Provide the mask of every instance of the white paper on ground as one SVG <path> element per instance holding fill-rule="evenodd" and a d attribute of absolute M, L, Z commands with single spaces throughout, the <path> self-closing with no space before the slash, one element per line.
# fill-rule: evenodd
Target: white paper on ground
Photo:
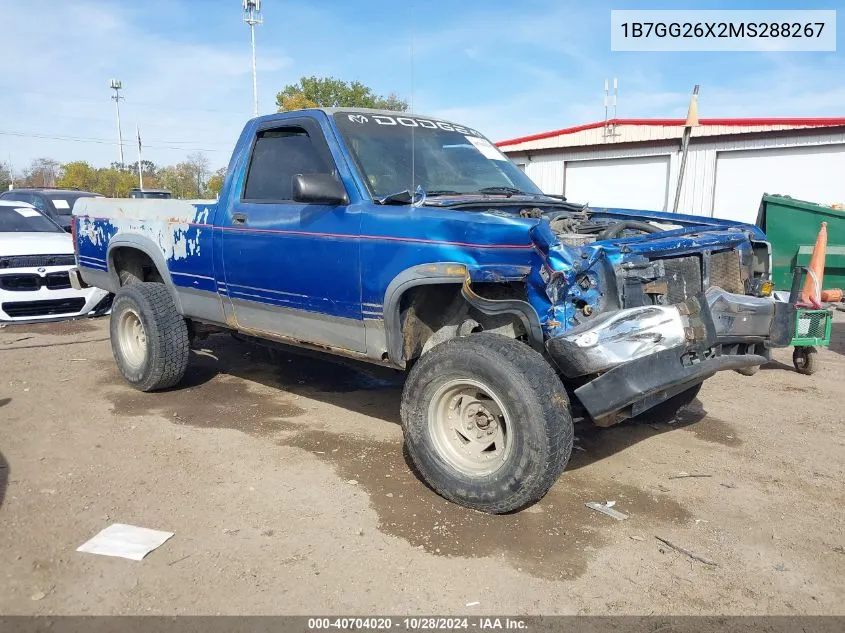
<path fill-rule="evenodd" d="M 140 561 L 150 552 L 160 546 L 175 534 L 170 532 L 149 529 L 125 524 L 114 524 L 104 529 L 91 539 L 79 547 L 76 551 L 125 558 Z"/>

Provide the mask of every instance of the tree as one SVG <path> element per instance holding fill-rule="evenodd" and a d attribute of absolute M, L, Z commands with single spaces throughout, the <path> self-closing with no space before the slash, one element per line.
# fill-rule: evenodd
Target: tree
<path fill-rule="evenodd" d="M 227 168 L 223 167 L 216 170 L 209 179 L 206 186 L 209 197 L 217 197 L 222 187 L 226 174 Z"/>
<path fill-rule="evenodd" d="M 146 160 L 141 160 L 141 170 L 144 177 L 154 177 L 157 171 L 157 167 L 152 161 Z M 134 168 L 137 169 L 137 163 Z"/>
<path fill-rule="evenodd" d="M 95 182 L 90 190 L 111 197 L 127 197 L 129 190 L 137 186 L 137 176 L 129 171 L 123 171 L 111 167 L 98 169 Z"/>
<path fill-rule="evenodd" d="M 48 158 L 39 158 L 33 160 L 30 165 L 24 172 L 22 182 L 17 186 L 26 187 L 55 187 L 59 176 L 61 166 L 59 162 Z"/>
<path fill-rule="evenodd" d="M 347 82 L 331 77 L 320 78 L 313 76 L 301 78 L 298 83 L 286 85 L 276 98 L 278 111 L 289 111 L 311 107 L 361 107 L 401 111 L 407 111 L 408 103 L 393 94 L 386 97 L 375 94 L 372 89 L 357 81 Z"/>
<path fill-rule="evenodd" d="M 6 163 L 0 163 L 0 191 L 8 190 L 12 182 L 12 168 L 10 164 Z"/>
<path fill-rule="evenodd" d="M 195 183 L 195 188 L 196 198 L 202 198 L 205 190 L 206 180 L 210 167 L 209 159 L 205 155 L 200 152 L 196 152 L 189 155 L 185 164 L 186 164 L 193 175 Z"/>
<path fill-rule="evenodd" d="M 57 187 L 74 188 L 90 191 L 97 186 L 98 170 L 94 168 L 85 161 L 74 161 L 63 165 L 61 170 L 62 174 L 57 181 Z"/>

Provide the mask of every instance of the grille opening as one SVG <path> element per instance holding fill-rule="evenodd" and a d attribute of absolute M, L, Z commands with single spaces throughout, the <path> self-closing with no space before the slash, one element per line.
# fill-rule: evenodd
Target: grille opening
<path fill-rule="evenodd" d="M 82 310 L 85 304 L 85 298 L 69 298 L 67 299 L 60 299 L 32 301 L 3 302 L 1 306 L 3 311 L 10 317 L 30 317 L 60 315 L 77 313 Z"/>
<path fill-rule="evenodd" d="M 58 254 L 54 255 L 29 255 L 0 257 L 0 269 L 20 268 L 48 266 L 70 266 L 75 265 L 75 258 L 73 254 Z"/>
<path fill-rule="evenodd" d="M 69 275 L 67 271 L 60 271 L 47 274 L 43 276 L 33 273 L 24 273 L 0 275 L 0 289 L 8 291 L 36 291 L 43 287 L 53 290 L 67 289 L 71 287 Z"/>

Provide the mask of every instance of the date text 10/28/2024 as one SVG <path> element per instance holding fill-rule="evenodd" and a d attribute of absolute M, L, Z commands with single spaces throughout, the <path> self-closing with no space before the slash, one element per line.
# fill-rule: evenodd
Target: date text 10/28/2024
<path fill-rule="evenodd" d="M 523 619 L 504 617 L 415 617 L 399 618 L 377 617 L 328 617 L 324 618 L 309 618 L 307 624 L 308 630 L 405 630 L 409 631 L 426 630 L 528 630 L 528 622 Z"/>

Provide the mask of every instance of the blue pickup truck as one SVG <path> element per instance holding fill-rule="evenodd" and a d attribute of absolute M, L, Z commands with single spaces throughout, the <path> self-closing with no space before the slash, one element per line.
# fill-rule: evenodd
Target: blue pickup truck
<path fill-rule="evenodd" d="M 437 119 L 402 113 L 352 109 L 309 109 L 254 118 L 247 123 L 234 150 L 218 201 L 82 199 L 73 208 L 77 268 L 72 277 L 76 286 L 93 285 L 115 293 L 110 329 L 114 358 L 128 383 L 146 392 L 176 386 L 188 366 L 192 337 L 211 328 L 384 365 L 407 373 L 400 410 L 407 450 L 423 478 L 445 498 L 482 511 L 500 513 L 515 511 L 541 499 L 563 471 L 572 450 L 574 417 L 605 427 L 637 415 L 670 416 L 695 398 L 704 380 L 721 370 L 750 371 L 769 359 L 769 348 L 788 344 L 794 307 L 771 299 L 770 246 L 756 227 L 712 218 L 583 206 L 544 194 L 478 130 Z"/>

